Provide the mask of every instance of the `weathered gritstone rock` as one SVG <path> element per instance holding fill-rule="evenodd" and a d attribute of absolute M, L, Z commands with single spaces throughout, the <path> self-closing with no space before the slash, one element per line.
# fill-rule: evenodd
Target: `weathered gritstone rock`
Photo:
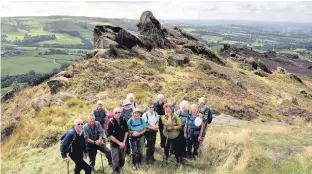
<path fill-rule="evenodd" d="M 255 74 L 261 77 L 267 77 L 270 75 L 268 74 L 267 73 L 260 69 L 257 70 L 255 70 L 254 73 Z"/>
<path fill-rule="evenodd" d="M 228 126 L 226 125 L 235 126 L 239 126 L 248 124 L 248 121 L 244 120 L 241 120 L 233 117 L 229 115 L 223 114 L 221 114 L 217 116 L 214 116 L 212 121 L 212 125 L 217 126 Z"/>
<path fill-rule="evenodd" d="M 291 73 L 288 73 L 289 77 L 294 80 L 302 84 L 304 84 L 302 80 L 296 75 Z"/>
<path fill-rule="evenodd" d="M 33 108 L 37 111 L 41 110 L 44 107 L 50 107 L 51 103 L 51 98 L 47 97 L 40 97 L 33 99 L 33 101 L 31 103 L 32 108 Z"/>
<path fill-rule="evenodd" d="M 68 82 L 69 82 L 68 79 L 68 78 L 61 76 L 59 77 L 57 77 L 47 82 L 47 83 L 50 88 L 51 94 L 54 94 L 58 92 L 63 86 L 67 86 Z"/>
<path fill-rule="evenodd" d="M 174 66 L 182 66 L 189 63 L 190 61 L 190 60 L 186 55 L 182 54 L 175 54 L 177 55 L 173 55 L 169 56 L 168 60 L 167 60 L 169 65 Z"/>
<path fill-rule="evenodd" d="M 67 71 L 62 71 L 58 73 L 55 77 L 61 77 L 72 78 L 73 76 L 73 74 Z"/>
<path fill-rule="evenodd" d="M 277 67 L 277 68 L 276 72 L 280 74 L 287 74 L 287 71 L 285 69 L 281 67 Z"/>

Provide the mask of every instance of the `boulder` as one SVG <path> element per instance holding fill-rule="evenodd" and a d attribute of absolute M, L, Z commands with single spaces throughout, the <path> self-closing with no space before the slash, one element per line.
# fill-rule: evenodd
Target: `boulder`
<path fill-rule="evenodd" d="M 305 90 L 300 88 L 301 89 L 297 89 L 297 94 L 301 94 L 305 96 L 309 95 L 308 94 Z"/>
<path fill-rule="evenodd" d="M 280 74 L 287 74 L 287 71 L 285 69 L 281 67 L 277 67 L 277 68 L 276 72 Z"/>
<path fill-rule="evenodd" d="M 56 96 L 55 94 L 55 97 L 63 101 L 65 101 L 71 98 L 72 98 L 76 97 L 72 94 L 65 92 L 59 92 L 59 94 L 58 92 Z"/>
<path fill-rule="evenodd" d="M 230 44 L 224 44 L 223 47 L 224 51 L 229 50 L 230 50 L 231 47 Z"/>
<path fill-rule="evenodd" d="M 55 94 L 59 91 L 61 87 L 66 86 L 68 83 L 68 78 L 61 76 L 48 81 L 47 83 L 50 88 L 51 94 Z"/>
<path fill-rule="evenodd" d="M 115 45 L 115 46 L 119 44 L 115 41 L 103 36 L 102 36 L 98 38 L 95 44 L 95 47 L 99 49 L 105 49 L 109 48 L 110 45 Z"/>
<path fill-rule="evenodd" d="M 294 80 L 302 84 L 304 84 L 302 80 L 296 75 L 291 73 L 288 73 L 289 77 Z"/>
<path fill-rule="evenodd" d="M 177 31 L 184 37 L 190 40 L 197 41 L 199 41 L 197 39 L 188 33 L 186 32 L 182 29 L 178 27 L 174 27 L 173 29 Z"/>
<path fill-rule="evenodd" d="M 131 32 L 123 29 L 122 29 L 118 32 L 117 39 L 118 44 L 126 48 L 130 49 L 134 46 L 136 45 L 143 46 L 143 44 L 141 40 L 138 36 Z"/>
<path fill-rule="evenodd" d="M 62 71 L 58 73 L 55 77 L 61 77 L 72 78 L 73 76 L 73 74 L 67 71 Z"/>
<path fill-rule="evenodd" d="M 263 61 L 258 60 L 258 67 L 265 72 L 271 74 L 272 73 L 267 67 L 264 63 L 265 62 L 261 62 Z"/>
<path fill-rule="evenodd" d="M 47 97 L 40 97 L 33 99 L 31 103 L 32 108 L 33 108 L 37 111 L 41 110 L 44 107 L 50 107 L 51 103 L 51 98 Z"/>
<path fill-rule="evenodd" d="M 223 65 L 224 63 L 219 57 L 205 46 L 203 45 L 185 45 L 184 48 L 189 48 L 192 52 L 196 54 L 200 54 L 205 56 L 210 59 L 210 60 Z"/>
<path fill-rule="evenodd" d="M 137 25 L 139 33 L 144 36 L 149 37 L 149 40 L 153 41 L 153 42 L 157 47 L 162 48 L 171 48 L 173 47 L 171 43 L 165 37 L 165 30 L 161 26 L 160 22 L 156 19 L 151 11 L 146 11 L 141 14 L 140 21 Z"/>
<path fill-rule="evenodd" d="M 189 63 L 190 61 L 190 60 L 186 55 L 182 54 L 175 54 L 177 55 L 173 55 L 169 56 L 168 60 L 167 60 L 169 65 L 174 66 L 182 66 Z"/>
<path fill-rule="evenodd" d="M 268 74 L 267 73 L 260 69 L 257 70 L 255 70 L 254 73 L 255 74 L 261 77 L 267 77 L 270 75 Z"/>

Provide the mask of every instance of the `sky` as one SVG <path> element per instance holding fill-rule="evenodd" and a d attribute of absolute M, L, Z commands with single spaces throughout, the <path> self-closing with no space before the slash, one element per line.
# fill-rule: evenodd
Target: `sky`
<path fill-rule="evenodd" d="M 45 16 L 58 15 L 98 17 L 107 18 L 117 18 L 138 19 L 143 11 L 148 10 L 152 11 L 154 15 L 157 19 L 170 20 L 221 20 L 250 20 L 273 21 L 311 22 L 312 22 L 312 1 L 244 1 L 182 1 L 184 2 L 174 1 L 119 1 L 102 2 L 98 1 L 63 2 L 57 1 L 38 1 L 8 2 L 1 2 L 1 17 L 20 16 Z"/>

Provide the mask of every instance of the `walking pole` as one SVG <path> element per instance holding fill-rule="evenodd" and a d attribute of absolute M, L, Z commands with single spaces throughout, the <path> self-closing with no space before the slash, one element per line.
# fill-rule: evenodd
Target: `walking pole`
<path fill-rule="evenodd" d="M 102 166 L 103 174 L 105 174 L 103 162 L 102 155 L 102 153 L 99 154 L 101 154 L 101 158 Z"/>
<path fill-rule="evenodd" d="M 69 174 L 69 163 L 67 161 L 67 168 L 68 174 Z"/>
<path fill-rule="evenodd" d="M 164 163 L 166 157 L 165 150 L 166 145 L 167 147 L 168 139 L 168 133 L 166 137 L 166 142 L 164 147 L 163 150 L 163 154 L 162 165 L 163 167 Z"/>

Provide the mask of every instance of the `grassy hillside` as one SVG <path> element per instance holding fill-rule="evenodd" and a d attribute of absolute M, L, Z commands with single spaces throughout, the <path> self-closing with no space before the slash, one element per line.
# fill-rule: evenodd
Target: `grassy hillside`
<path fill-rule="evenodd" d="M 312 100 L 296 93 L 296 88 L 302 88 L 311 93 L 312 80 L 307 77 L 303 79 L 306 86 L 295 82 L 287 76 L 275 73 L 267 78 L 260 77 L 247 70 L 241 68 L 234 62 L 228 60 L 225 67 L 194 55 L 191 59 L 191 65 L 186 67 L 173 67 L 162 65 L 157 65 L 138 59 L 91 59 L 76 63 L 68 68 L 68 72 L 74 72 L 74 77 L 69 80 L 69 85 L 62 90 L 77 96 L 71 99 L 66 100 L 48 108 L 44 108 L 38 112 L 31 108 L 31 99 L 44 96 L 50 97 L 49 88 L 46 83 L 30 88 L 24 89 L 13 98 L 3 103 L 1 131 L 12 135 L 4 139 L 1 150 L 3 163 L 2 170 L 6 173 L 24 173 L 24 171 L 46 173 L 54 173 L 50 171 L 66 171 L 65 165 L 61 160 L 58 153 L 59 146 L 58 141 L 62 133 L 71 127 L 73 118 L 81 117 L 85 122 L 97 99 L 104 99 L 104 104 L 110 111 L 121 103 L 128 92 L 133 92 L 137 101 L 142 108 L 146 106 L 147 101 L 151 99 L 155 100 L 156 94 L 160 92 L 164 94 L 169 103 L 186 99 L 192 103 L 196 102 L 198 97 L 207 96 L 209 106 L 213 108 L 215 113 L 226 113 L 241 119 L 250 120 L 249 125 L 237 127 L 228 126 L 224 127 L 212 127 L 203 146 L 201 160 L 187 162 L 186 166 L 177 169 L 174 162 L 166 168 L 160 168 L 156 165 L 150 168 L 146 167 L 141 173 L 148 171 L 152 173 L 166 172 L 179 173 L 263 173 L 292 173 L 296 171 L 302 171 L 299 173 L 309 173 L 311 166 L 311 154 L 312 138 L 309 133 L 311 129 L 311 124 L 305 122 L 303 117 L 294 115 L 293 125 L 281 126 L 267 125 L 263 123 L 271 120 L 284 121 L 289 119 L 283 115 L 282 109 L 299 108 L 305 112 L 311 112 Z M 278 100 L 281 93 L 296 97 L 298 105 L 293 104 L 287 100 L 279 105 Z M 271 154 L 275 155 L 280 153 L 284 155 L 282 159 L 275 161 Z M 242 82 L 244 89 L 234 83 L 239 78 Z M 295 155 L 287 155 L 288 150 L 295 148 Z M 100 156 L 98 156 L 97 170 L 100 170 Z M 126 173 L 131 172 L 130 166 L 126 165 Z M 160 149 L 158 149 L 157 158 L 160 159 Z M 43 160 L 48 156 L 50 160 Z M 56 95 L 55 98 L 61 97 Z"/>

